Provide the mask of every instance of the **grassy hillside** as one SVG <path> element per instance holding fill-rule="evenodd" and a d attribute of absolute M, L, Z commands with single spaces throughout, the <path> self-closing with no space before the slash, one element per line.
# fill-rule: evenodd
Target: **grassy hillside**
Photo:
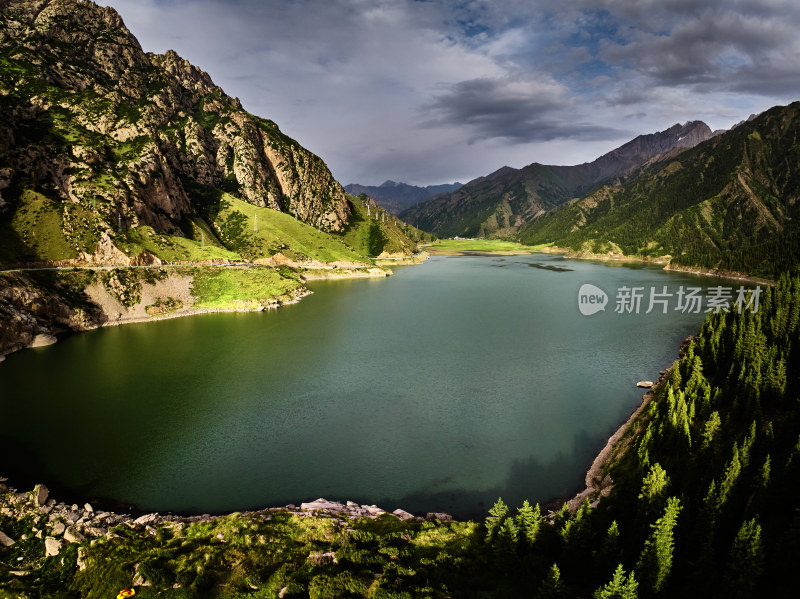
<path fill-rule="evenodd" d="M 345 243 L 359 252 L 367 256 L 376 257 L 382 254 L 410 254 L 416 252 L 418 242 L 433 241 L 433 236 L 403 222 L 383 208 L 377 205 L 363 194 L 359 196 L 347 196 L 351 212 L 351 219 L 342 237 Z"/>
<path fill-rule="evenodd" d="M 530 244 L 549 242 L 581 252 L 604 252 L 612 243 L 628 256 L 671 256 L 675 264 L 716 268 L 774 277 L 797 264 L 800 247 L 797 237 L 800 212 L 800 146 L 797 142 L 800 131 L 800 102 L 784 107 L 776 107 L 731 131 L 703 143 L 671 159 L 657 163 L 621 184 L 605 186 L 563 208 L 544 215 L 522 229 L 516 238 Z"/>

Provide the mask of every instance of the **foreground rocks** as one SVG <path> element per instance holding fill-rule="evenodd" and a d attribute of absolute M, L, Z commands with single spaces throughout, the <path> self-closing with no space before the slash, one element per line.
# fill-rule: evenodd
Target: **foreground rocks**
<path fill-rule="evenodd" d="M 117 535 L 109 529 L 120 524 L 155 535 L 159 524 L 178 525 L 189 522 L 210 521 L 224 516 L 201 515 L 188 517 L 151 513 L 135 517 L 129 514 L 120 514 L 97 510 L 87 502 L 82 508 L 75 504 L 69 505 L 49 497 L 49 491 L 45 485 L 37 485 L 30 492 L 20 492 L 1 483 L 6 480 L 0 477 L 0 515 L 17 520 L 31 519 L 31 535 L 44 540 L 44 556 L 57 556 L 68 544 L 81 544 L 102 537 L 113 538 Z M 303 517 L 330 517 L 343 522 L 363 518 L 375 519 L 388 515 L 403 520 L 430 520 L 451 521 L 453 516 L 443 513 L 429 513 L 423 518 L 398 508 L 391 513 L 375 505 L 363 505 L 350 501 L 343 503 L 320 498 L 312 502 L 302 503 L 299 508 L 292 504 L 285 506 L 243 513 L 249 515 L 260 515 L 268 520 L 273 512 L 286 512 Z M 17 540 L 0 530 L 0 546 L 12 546 Z"/>

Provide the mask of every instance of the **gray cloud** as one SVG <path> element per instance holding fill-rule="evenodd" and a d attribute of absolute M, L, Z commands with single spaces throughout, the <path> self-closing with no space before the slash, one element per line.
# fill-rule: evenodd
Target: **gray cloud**
<path fill-rule="evenodd" d="M 661 130 L 678 121 L 704 119 L 714 128 L 726 127 L 772 105 L 797 99 L 800 84 L 800 8 L 794 0 L 568 0 L 557 3 L 539 0 L 105 0 L 117 9 L 147 51 L 162 52 L 171 48 L 207 72 L 228 93 L 241 99 L 247 110 L 276 121 L 285 132 L 322 157 L 340 180 L 377 184 L 389 178 L 423 184 L 481 176 L 504 164 L 520 167 L 534 161 L 566 164 L 590 160 L 637 134 Z"/>
<path fill-rule="evenodd" d="M 471 141 L 501 138 L 511 143 L 525 143 L 547 141 L 557 139 L 598 140 L 619 138 L 622 132 L 616 129 L 568 119 L 564 113 L 566 90 L 555 82 L 523 81 L 511 79 L 480 78 L 460 82 L 449 87 L 447 91 L 437 96 L 434 101 L 425 107 L 434 116 L 422 122 L 421 127 L 460 126 L 470 128 L 473 133 Z"/>

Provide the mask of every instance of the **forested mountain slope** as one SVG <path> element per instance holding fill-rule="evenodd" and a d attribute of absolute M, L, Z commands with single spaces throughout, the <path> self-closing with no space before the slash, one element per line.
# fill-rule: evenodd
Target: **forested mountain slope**
<path fill-rule="evenodd" d="M 617 251 L 633 256 L 671 256 L 673 264 L 746 272 L 774 277 L 796 265 L 800 250 L 798 227 L 800 188 L 800 102 L 783 107 L 775 107 L 750 120 L 679 155 L 651 165 L 622 183 L 604 186 L 565 207 L 544 215 L 519 231 L 518 239 L 527 243 L 551 242 L 584 253 L 602 253 Z"/>
<path fill-rule="evenodd" d="M 650 160 L 678 148 L 689 148 L 713 136 L 710 128 L 699 120 L 681 125 L 677 124 L 664 131 L 639 136 L 591 162 L 573 166 L 557 166 L 534 163 L 519 170 L 505 167 L 488 176 L 475 179 L 453 193 L 437 196 L 419 204 L 402 213 L 401 217 L 417 227 L 443 237 L 502 237 L 515 233 L 519 228 L 547 211 L 587 192 L 597 184 L 626 174 Z"/>

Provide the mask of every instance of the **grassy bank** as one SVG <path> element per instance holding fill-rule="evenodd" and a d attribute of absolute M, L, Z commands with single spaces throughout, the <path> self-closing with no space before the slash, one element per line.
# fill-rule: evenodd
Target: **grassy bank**
<path fill-rule="evenodd" d="M 524 254 L 541 252 L 551 244 L 543 244 L 531 246 L 512 241 L 493 239 L 442 239 L 422 246 L 424 250 L 432 255 L 457 255 L 467 253 L 506 254 Z"/>

